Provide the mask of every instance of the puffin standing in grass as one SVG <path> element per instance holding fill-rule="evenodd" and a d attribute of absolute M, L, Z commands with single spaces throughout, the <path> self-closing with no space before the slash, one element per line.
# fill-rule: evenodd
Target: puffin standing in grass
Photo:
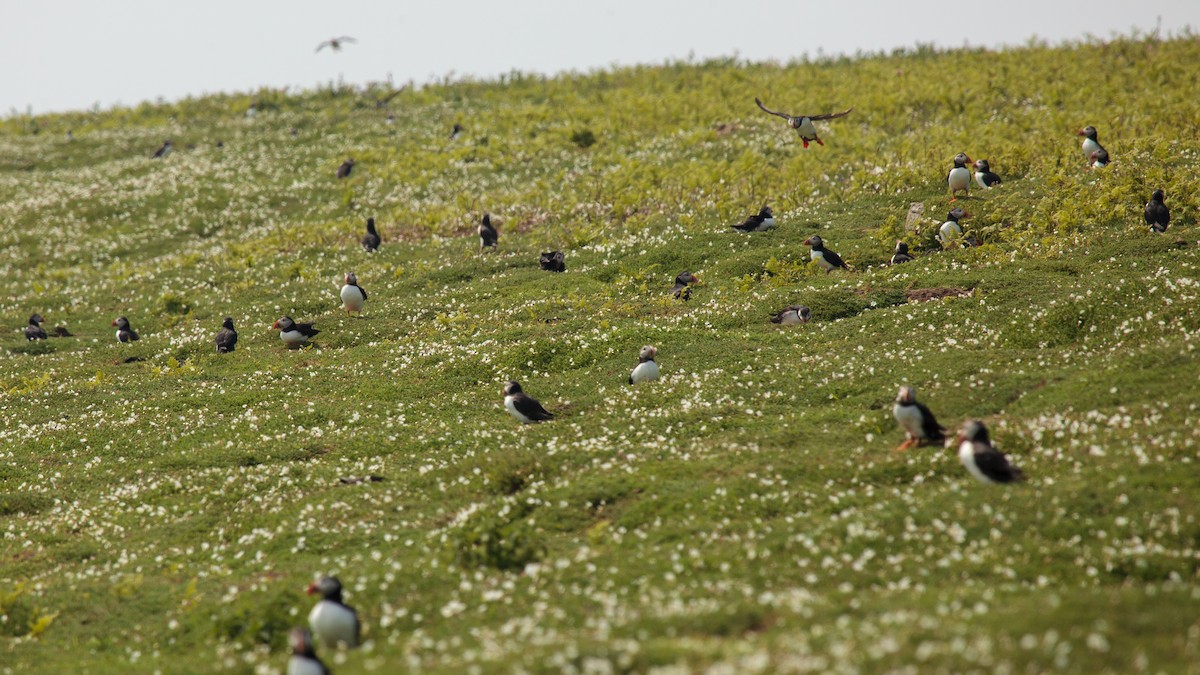
<path fill-rule="evenodd" d="M 365 251 L 372 252 L 377 251 L 381 243 L 381 238 L 376 229 L 375 220 L 373 217 L 368 217 L 366 224 L 366 233 L 362 238 L 361 243 Z"/>
<path fill-rule="evenodd" d="M 974 176 L 977 184 L 982 188 L 989 189 L 1002 183 L 1001 178 L 995 173 L 991 172 L 988 160 L 984 159 L 979 159 L 974 164 L 975 168 L 975 172 Z"/>
<path fill-rule="evenodd" d="M 1102 148 L 1092 153 L 1092 154 L 1089 158 L 1090 167 L 1099 169 L 1106 167 L 1108 163 L 1110 163 L 1109 153 L 1104 149 Z"/>
<path fill-rule="evenodd" d="M 565 272 L 565 254 L 561 251 L 552 251 L 540 253 L 539 261 L 539 265 L 542 270 L 556 272 Z"/>
<path fill-rule="evenodd" d="M 215 340 L 216 348 L 218 353 L 229 353 L 234 352 L 238 338 L 238 335 L 234 327 L 233 320 L 231 317 L 225 317 L 222 324 L 222 327 L 215 336 Z"/>
<path fill-rule="evenodd" d="M 490 214 L 485 213 L 482 218 L 478 228 L 478 232 L 481 243 L 481 251 L 485 248 L 489 247 L 496 249 L 498 242 L 498 232 L 491 221 Z"/>
<path fill-rule="evenodd" d="M 640 350 L 639 357 L 639 363 L 632 371 L 627 382 L 631 385 L 658 379 L 659 375 L 659 368 L 655 360 L 657 352 L 655 346 L 646 345 Z"/>
<path fill-rule="evenodd" d="M 912 261 L 914 257 L 908 253 L 908 246 L 906 242 L 902 241 L 897 241 L 893 256 L 890 260 L 890 264 L 894 265 Z"/>
<path fill-rule="evenodd" d="M 455 123 L 452 128 L 450 135 L 449 134 L 448 140 L 452 141 L 459 137 L 464 130 L 464 127 L 459 123 Z"/>
<path fill-rule="evenodd" d="M 345 282 L 340 291 L 340 296 L 343 306 L 347 313 L 356 312 L 361 317 L 363 306 L 367 297 L 367 293 L 357 283 L 357 279 L 355 274 L 351 272 L 345 275 Z"/>
<path fill-rule="evenodd" d="M 342 585 L 336 577 L 324 576 L 307 587 L 307 595 L 319 594 L 321 598 L 310 611 L 308 618 L 312 633 L 322 644 L 331 649 L 336 649 L 341 644 L 348 648 L 353 648 L 359 645 L 361 630 L 360 622 L 356 611 L 344 603 Z"/>
<path fill-rule="evenodd" d="M 942 224 L 936 237 L 941 244 L 946 247 L 961 237 L 963 233 L 962 225 L 958 222 L 963 218 L 969 217 L 971 215 L 960 208 L 953 208 L 947 215 L 947 221 Z"/>
<path fill-rule="evenodd" d="M 819 138 L 814 123 L 812 122 L 839 118 L 848 115 L 853 109 L 852 107 L 839 113 L 830 113 L 826 114 L 793 116 L 785 113 L 770 110 L 764 106 L 760 99 L 756 97 L 755 101 L 759 108 L 768 113 L 785 119 L 789 127 L 796 130 L 802 140 L 804 148 L 808 148 L 811 141 L 823 146 L 823 141 Z"/>
<path fill-rule="evenodd" d="M 46 331 L 39 325 L 45 321 L 43 317 L 36 313 L 30 316 L 28 323 L 24 330 L 24 335 L 28 341 L 41 340 L 49 338 Z"/>
<path fill-rule="evenodd" d="M 906 441 L 895 449 L 901 451 L 912 447 L 945 443 L 945 429 L 939 424 L 931 411 L 924 405 L 916 401 L 914 389 L 910 386 L 901 386 L 893 407 L 893 416 L 906 433 Z"/>
<path fill-rule="evenodd" d="M 951 201 L 957 201 L 957 192 L 962 191 L 965 197 L 969 197 L 969 189 L 972 176 L 970 171 L 966 166 L 971 163 L 969 156 L 964 153 L 958 153 L 954 158 L 952 167 L 947 176 L 947 182 L 951 196 Z"/>
<path fill-rule="evenodd" d="M 787 306 L 771 317 L 771 322 L 775 324 L 786 325 L 797 325 L 811 321 L 811 311 L 809 307 L 799 305 Z"/>
<path fill-rule="evenodd" d="M 1146 205 L 1144 211 L 1144 218 L 1147 225 L 1154 231 L 1160 233 L 1165 232 L 1168 228 L 1170 220 L 1170 213 L 1164 202 L 1165 198 L 1164 192 L 1160 189 L 1156 189 L 1152 194 L 1150 200 Z"/>
<path fill-rule="evenodd" d="M 1082 129 L 1077 131 L 1076 134 L 1084 137 L 1081 146 L 1082 151 L 1089 164 L 1095 163 L 1097 153 L 1105 149 L 1098 143 L 1098 136 L 1096 128 L 1089 125 Z M 1104 155 L 1105 160 L 1107 163 L 1107 153 L 1105 150 Z"/>
<path fill-rule="evenodd" d="M 313 328 L 313 323 L 296 323 L 291 317 L 285 316 L 275 322 L 272 327 L 280 331 L 280 339 L 290 348 L 300 347 L 307 343 L 321 331 Z"/>
<path fill-rule="evenodd" d="M 995 449 L 990 442 L 988 431 L 981 421 L 972 420 L 965 423 L 962 431 L 958 434 L 959 456 L 962 463 L 969 473 L 981 482 L 990 484 L 1011 483 L 1023 480 L 1023 473 L 1011 464 L 1004 454 Z"/>
<path fill-rule="evenodd" d="M 827 273 L 835 269 L 840 268 L 850 270 L 849 266 L 843 261 L 839 255 L 825 247 L 822 238 L 818 235 L 814 235 L 804 240 L 804 245 L 811 247 L 810 258 L 818 263 L 823 270 Z"/>
<path fill-rule="evenodd" d="M 343 179 L 349 177 L 356 163 L 353 158 L 349 158 L 341 164 L 337 170 L 336 175 L 337 179 Z"/>
<path fill-rule="evenodd" d="M 740 231 L 748 233 L 765 231 L 775 226 L 775 221 L 773 217 L 771 209 L 767 206 L 763 206 L 761 210 L 756 214 L 749 217 L 741 223 L 730 226 Z"/>
<path fill-rule="evenodd" d="M 172 152 L 173 148 L 173 142 L 168 138 L 150 158 L 164 158 Z"/>
<path fill-rule="evenodd" d="M 123 316 L 116 318 L 111 325 L 117 328 L 116 334 L 116 338 L 119 342 L 124 343 L 138 341 L 141 337 L 134 331 L 133 331 L 127 318 Z"/>
<path fill-rule="evenodd" d="M 509 413 L 524 424 L 530 424 L 553 419 L 554 415 L 545 410 L 537 400 L 524 393 L 519 383 L 509 380 L 503 388 L 504 400 L 504 406 Z"/>
<path fill-rule="evenodd" d="M 680 299 L 686 301 L 690 299 L 691 292 L 690 285 L 699 281 L 699 277 L 687 271 L 679 273 L 675 279 L 675 283 L 671 290 L 672 295 L 676 299 Z"/>
<path fill-rule="evenodd" d="M 292 651 L 288 661 L 286 675 L 329 675 L 330 672 L 323 662 L 318 658 L 315 652 L 312 635 L 309 630 L 302 628 L 295 628 L 290 632 L 289 640 Z"/>

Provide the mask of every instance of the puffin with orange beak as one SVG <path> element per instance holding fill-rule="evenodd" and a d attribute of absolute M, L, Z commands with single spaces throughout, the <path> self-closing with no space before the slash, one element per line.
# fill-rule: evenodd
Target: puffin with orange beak
<path fill-rule="evenodd" d="M 952 167 L 947 176 L 947 181 L 951 196 L 952 202 L 957 200 L 957 193 L 960 191 L 964 193 L 964 197 L 969 197 L 969 190 L 972 177 L 971 171 L 966 167 L 973 162 L 969 156 L 964 153 L 958 153 L 954 158 Z"/>
<path fill-rule="evenodd" d="M 945 443 L 945 430 L 937 421 L 930 409 L 916 400 L 913 386 L 901 386 L 893 407 L 893 416 L 906 433 L 906 440 L 895 450 L 900 451 L 919 446 Z"/>
<path fill-rule="evenodd" d="M 280 331 L 280 339 L 290 348 L 300 347 L 307 343 L 321 331 L 313 328 L 313 323 L 296 323 L 290 316 L 283 316 L 273 324 L 272 328 Z"/>

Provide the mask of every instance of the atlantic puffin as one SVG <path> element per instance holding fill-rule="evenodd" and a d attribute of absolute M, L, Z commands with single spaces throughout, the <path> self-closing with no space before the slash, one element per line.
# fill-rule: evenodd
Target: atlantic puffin
<path fill-rule="evenodd" d="M 740 224 L 730 226 L 740 231 L 748 233 L 765 231 L 775 226 L 775 221 L 771 210 L 768 206 L 764 206 L 757 214 L 750 216 Z"/>
<path fill-rule="evenodd" d="M 813 122 L 838 118 L 848 115 L 853 109 L 852 107 L 839 113 L 794 116 L 784 113 L 770 110 L 764 106 L 760 99 L 756 97 L 755 101 L 759 108 L 768 113 L 785 119 L 789 127 L 796 130 L 802 140 L 804 148 L 808 148 L 810 142 L 814 141 L 820 145 L 824 145 L 823 141 L 819 138 Z"/>
<path fill-rule="evenodd" d="M 524 393 L 519 383 L 509 380 L 503 388 L 504 406 L 511 415 L 523 423 L 528 424 L 554 419 L 554 415 L 545 410 L 538 401 Z"/>
<path fill-rule="evenodd" d="M 126 343 L 140 340 L 139 335 L 131 329 L 129 321 L 126 317 L 122 316 L 115 319 L 111 325 L 117 328 L 116 334 L 116 338 L 119 342 Z"/>
<path fill-rule="evenodd" d="M 541 270 L 556 272 L 565 272 L 565 255 L 560 251 L 551 251 L 549 252 L 544 252 L 540 255 L 539 263 Z"/>
<path fill-rule="evenodd" d="M 911 261 L 915 258 L 908 253 L 908 246 L 906 242 L 898 240 L 892 257 L 890 263 L 894 265 Z"/>
<path fill-rule="evenodd" d="M 351 272 L 346 274 L 344 284 L 340 291 L 340 296 L 343 306 L 347 313 L 357 312 L 361 318 L 363 306 L 367 297 L 366 291 L 357 284 L 357 279 L 355 274 Z"/>
<path fill-rule="evenodd" d="M 974 174 L 977 184 L 982 188 L 989 189 L 994 186 L 1002 183 L 1001 178 L 995 173 L 991 172 L 988 160 L 984 159 L 980 159 L 974 162 L 975 170 Z"/>
<path fill-rule="evenodd" d="M 28 341 L 40 340 L 49 338 L 46 332 L 40 325 L 46 320 L 39 314 L 35 313 L 29 317 L 28 324 L 24 330 L 24 335 Z"/>
<path fill-rule="evenodd" d="M 288 661 L 286 675 L 329 675 L 330 671 L 315 653 L 312 634 L 306 628 L 295 628 L 290 632 L 289 640 L 292 651 Z"/>
<path fill-rule="evenodd" d="M 962 236 L 963 232 L 962 225 L 958 222 L 963 218 L 970 217 L 970 214 L 959 208 L 953 208 L 947 215 L 947 220 L 940 226 L 939 231 L 936 237 L 943 246 L 948 246 Z"/>
<path fill-rule="evenodd" d="M 910 386 L 902 386 L 899 390 L 893 408 L 893 416 L 906 433 L 906 441 L 895 449 L 899 451 L 913 447 L 945 442 L 945 430 L 938 422 L 930 410 L 924 405 L 916 401 L 914 389 Z"/>
<path fill-rule="evenodd" d="M 1110 163 L 1109 153 L 1103 147 L 1090 155 L 1089 160 L 1090 166 L 1097 169 L 1106 167 L 1108 163 Z"/>
<path fill-rule="evenodd" d="M 699 277 L 687 271 L 679 273 L 675 279 L 675 283 L 671 290 L 671 292 L 674 298 L 686 301 L 690 299 L 691 292 L 690 285 L 699 281 Z"/>
<path fill-rule="evenodd" d="M 834 252 L 825 247 L 822 238 L 818 235 L 814 235 L 803 241 L 804 245 L 811 247 L 810 258 L 818 263 L 823 270 L 827 273 L 838 268 L 850 269 L 848 265 Z"/>
<path fill-rule="evenodd" d="M 348 36 L 341 36 L 321 42 L 317 47 L 314 53 L 319 53 L 324 47 L 329 47 L 333 53 L 341 50 L 343 43 L 348 43 L 352 44 L 358 42 L 355 38 Z"/>
<path fill-rule="evenodd" d="M 966 423 L 958 436 L 960 460 L 969 473 L 981 482 L 994 484 L 1018 482 L 1024 479 L 1022 472 L 1010 464 L 1005 455 L 994 448 L 990 441 L 987 430 L 981 421 L 971 420 Z"/>
<path fill-rule="evenodd" d="M 343 179 L 349 177 L 356 163 L 354 159 L 351 157 L 341 164 L 337 170 L 336 175 L 337 179 Z"/>
<path fill-rule="evenodd" d="M 366 224 L 366 233 L 362 238 L 361 243 L 365 251 L 372 252 L 377 251 L 381 243 L 381 238 L 376 229 L 375 220 L 373 217 L 368 217 Z"/>
<path fill-rule="evenodd" d="M 453 141 L 464 131 L 464 127 L 460 123 L 455 123 L 452 128 L 451 132 L 449 136 L 449 140 Z"/>
<path fill-rule="evenodd" d="M 628 384 L 632 385 L 644 382 L 658 379 L 659 375 L 659 368 L 655 360 L 657 354 L 657 350 L 654 346 L 646 345 L 641 348 L 639 355 L 639 360 L 638 364 L 632 371 L 628 379 Z"/>
<path fill-rule="evenodd" d="M 173 148 L 173 142 L 168 138 L 150 158 L 164 158 L 172 152 Z"/>
<path fill-rule="evenodd" d="M 360 622 L 356 611 L 344 603 L 342 594 L 343 590 L 340 582 L 336 577 L 322 576 L 319 580 L 309 585 L 307 589 L 309 595 L 318 594 L 322 597 L 314 606 L 308 616 L 309 625 L 315 638 L 328 648 L 335 649 L 341 644 L 348 648 L 353 648 L 359 645 L 361 630 Z"/>
<path fill-rule="evenodd" d="M 238 339 L 238 335 L 234 327 L 233 320 L 231 317 L 225 317 L 222 324 L 222 328 L 216 333 L 215 338 L 216 349 L 218 353 L 229 353 L 234 351 Z"/>
<path fill-rule="evenodd" d="M 280 330 L 280 339 L 290 348 L 301 346 L 308 343 L 310 339 L 316 336 L 320 331 L 314 328 L 312 323 L 296 323 L 291 317 L 285 316 L 275 322 L 271 328 Z"/>
<path fill-rule="evenodd" d="M 1090 164 L 1095 161 L 1095 154 L 1104 148 L 1099 144 L 1097 131 L 1094 127 L 1089 125 L 1082 129 L 1077 131 L 1076 134 L 1084 137 L 1081 147 L 1084 155 Z"/>
<path fill-rule="evenodd" d="M 1164 192 L 1160 189 L 1156 189 L 1151 196 L 1150 201 L 1146 204 L 1144 212 L 1144 218 L 1146 223 L 1153 231 L 1161 233 L 1167 231 L 1170 220 L 1170 213 L 1164 202 L 1165 198 Z"/>
<path fill-rule="evenodd" d="M 771 317 L 770 321 L 775 324 L 788 325 L 796 325 L 811 321 L 811 311 L 809 307 L 800 305 L 792 305 L 784 308 Z"/>
<path fill-rule="evenodd" d="M 962 191 L 965 197 L 969 197 L 969 190 L 972 176 L 970 171 L 966 166 L 972 162 L 968 155 L 960 152 L 954 157 L 953 166 L 949 172 L 947 177 L 947 181 L 951 196 L 951 201 L 957 201 L 957 192 Z"/>
<path fill-rule="evenodd" d="M 488 247 L 496 248 L 498 244 L 498 232 L 492 223 L 490 218 L 490 214 L 484 213 L 478 228 L 478 232 L 481 243 L 481 250 Z"/>

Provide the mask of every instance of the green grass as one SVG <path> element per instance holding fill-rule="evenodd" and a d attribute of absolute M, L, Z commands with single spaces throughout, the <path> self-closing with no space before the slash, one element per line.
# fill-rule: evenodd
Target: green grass
<path fill-rule="evenodd" d="M 1198 422 L 1200 118 L 1194 95 L 1200 44 L 1190 36 L 1003 51 L 918 51 L 778 66 L 721 61 L 431 86 L 393 99 L 394 125 L 373 104 L 382 87 L 207 97 L 167 105 L 0 120 L 0 307 L 13 330 L 0 344 L 0 630 L 4 672 L 253 672 L 283 668 L 286 629 L 303 622 L 311 600 L 301 592 L 316 574 L 337 573 L 365 622 L 368 647 L 326 659 L 340 672 L 680 672 L 722 666 L 733 672 L 1195 672 L 1200 647 Z M 950 450 L 891 451 L 902 439 L 889 410 L 899 385 L 909 382 L 948 427 L 979 417 L 1030 480 L 1005 489 L 976 485 Z M 1005 184 L 965 200 L 979 248 L 934 252 L 932 234 L 948 207 L 944 176 L 957 151 L 989 159 Z M 794 134 L 753 106 L 754 95 L 791 112 L 856 107 L 850 117 L 820 126 L 826 146 L 802 150 Z M 500 387 L 512 377 L 559 417 L 524 429 L 501 409 Z M 288 352 L 269 325 L 283 313 L 321 328 L 315 348 Z M 810 265 L 803 239 L 817 232 L 858 271 L 825 275 Z M 1115 162 L 1102 172 L 1086 169 L 1074 129 L 1094 123 Z M 1165 189 L 1174 224 L 1164 237 L 1146 231 L 1139 212 L 1153 187 Z M 664 379 L 632 390 L 624 382 L 642 344 L 657 345 Z M 363 320 L 341 314 L 336 289 L 351 270 L 370 294 Z M 76 335 L 30 346 L 16 331 L 33 311 Z M 780 224 L 773 232 L 745 236 L 728 227 L 768 203 Z M 500 251 L 480 255 L 473 225 L 486 209 L 499 221 Z M 814 323 L 780 329 L 767 316 L 795 302 L 813 307 Z M 234 355 L 216 355 L 211 337 L 228 314 L 242 335 Z M 667 297 L 674 276 L 686 268 L 702 278 L 686 305 Z M 385 246 L 369 256 L 357 245 L 366 216 L 377 218 Z M 905 266 L 883 267 L 898 236 L 923 255 Z M 144 339 L 117 345 L 109 321 L 125 314 Z M 538 271 L 539 252 L 565 250 L 566 274 Z M 964 294 L 918 303 L 908 291 L 944 288 Z M 919 232 L 903 232 L 911 203 L 926 207 Z M 168 136 L 178 150 L 161 162 L 147 157 Z M 347 155 L 359 162 L 350 180 L 333 178 Z M 371 474 L 386 481 L 342 486 L 338 478 Z M 467 130 L 454 144 L 445 140 L 455 121 Z"/>

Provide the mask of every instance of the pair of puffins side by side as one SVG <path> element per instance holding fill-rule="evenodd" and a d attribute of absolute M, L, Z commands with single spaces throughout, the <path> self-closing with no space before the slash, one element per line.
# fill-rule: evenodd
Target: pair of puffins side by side
<path fill-rule="evenodd" d="M 1005 455 L 992 446 L 987 429 L 981 421 L 968 420 L 954 440 L 962 464 L 971 475 L 981 482 L 995 484 L 1011 483 L 1023 480 L 1023 473 L 1011 464 Z M 901 451 L 914 447 L 930 445 L 940 446 L 946 442 L 945 428 L 940 425 L 929 408 L 916 400 L 914 389 L 910 386 L 901 386 L 893 407 L 893 416 L 906 434 L 906 440 L 896 450 Z"/>

